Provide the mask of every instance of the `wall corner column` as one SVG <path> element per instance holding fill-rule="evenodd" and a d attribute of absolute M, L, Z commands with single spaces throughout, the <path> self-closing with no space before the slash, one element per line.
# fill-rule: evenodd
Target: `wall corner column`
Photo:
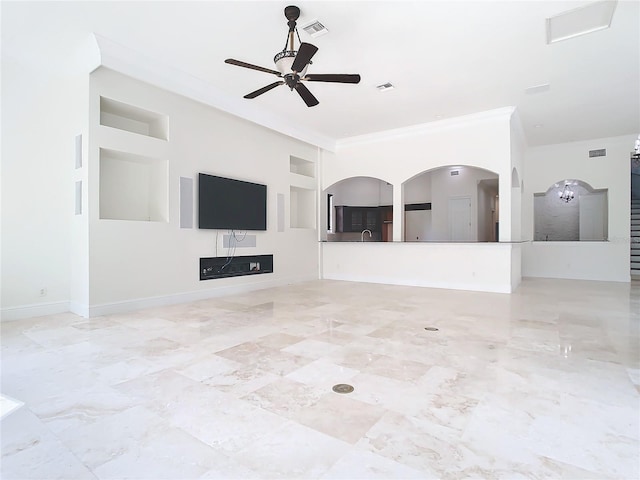
<path fill-rule="evenodd" d="M 404 242 L 404 192 L 402 184 L 393 184 L 393 242 Z"/>

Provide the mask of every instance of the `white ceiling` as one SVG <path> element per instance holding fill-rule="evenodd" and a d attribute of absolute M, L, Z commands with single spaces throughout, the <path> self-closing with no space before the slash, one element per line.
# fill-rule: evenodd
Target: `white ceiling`
<path fill-rule="evenodd" d="M 92 32 L 154 66 L 154 72 L 179 72 L 209 87 L 220 98 L 226 98 L 248 117 L 276 118 L 292 125 L 335 140 L 421 124 L 508 106 L 516 106 L 530 146 L 637 133 L 640 129 L 640 1 L 617 1 L 611 28 L 550 45 L 546 44 L 545 18 L 591 3 L 586 1 L 274 1 L 247 2 L 238 0 L 189 2 L 2 2 L 2 54 L 40 63 L 43 69 L 59 67 Z M 283 85 L 251 101 L 241 96 L 277 80 L 273 75 L 224 64 L 229 57 L 273 69 L 273 56 L 285 45 L 287 29 L 283 11 L 288 4 L 298 5 L 302 12 L 298 24 L 301 39 L 320 47 L 307 73 L 359 73 L 363 79 L 359 85 L 306 83 L 321 104 L 309 109 L 298 96 Z M 312 39 L 300 27 L 317 18 L 330 30 L 328 34 Z M 547 92 L 526 95 L 525 88 L 550 83 Z M 375 86 L 389 81 L 396 89 L 380 93 Z"/>

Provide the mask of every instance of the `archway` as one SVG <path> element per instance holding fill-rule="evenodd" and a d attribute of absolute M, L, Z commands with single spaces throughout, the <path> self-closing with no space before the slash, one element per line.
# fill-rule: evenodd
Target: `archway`
<path fill-rule="evenodd" d="M 534 241 L 606 241 L 608 236 L 608 189 L 595 189 L 585 182 L 578 179 L 565 179 L 557 182 L 550 186 L 545 193 L 534 193 Z"/>
<path fill-rule="evenodd" d="M 389 183 L 378 178 L 361 176 L 344 179 L 326 188 L 323 192 L 327 200 L 326 204 L 327 220 L 327 241 L 392 241 L 392 236 L 393 186 Z"/>
<path fill-rule="evenodd" d="M 498 241 L 498 224 L 499 220 L 498 201 L 499 187 L 498 174 L 477 167 L 456 165 L 439 167 L 422 172 L 403 183 L 405 226 L 405 242 L 477 242 Z"/>

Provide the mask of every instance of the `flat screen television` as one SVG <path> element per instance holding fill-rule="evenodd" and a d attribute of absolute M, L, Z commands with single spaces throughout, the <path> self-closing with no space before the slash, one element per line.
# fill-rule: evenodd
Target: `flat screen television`
<path fill-rule="evenodd" d="M 199 172 L 198 215 L 200 229 L 258 230 L 266 231 L 267 186 L 249 182 L 206 174 Z"/>

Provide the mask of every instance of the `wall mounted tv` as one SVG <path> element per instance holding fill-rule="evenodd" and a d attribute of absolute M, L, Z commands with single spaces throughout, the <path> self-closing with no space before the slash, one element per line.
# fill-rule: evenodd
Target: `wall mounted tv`
<path fill-rule="evenodd" d="M 260 230 L 266 230 L 266 219 L 267 189 L 265 185 L 205 174 L 199 172 L 199 207 L 198 216 L 200 229 Z"/>

